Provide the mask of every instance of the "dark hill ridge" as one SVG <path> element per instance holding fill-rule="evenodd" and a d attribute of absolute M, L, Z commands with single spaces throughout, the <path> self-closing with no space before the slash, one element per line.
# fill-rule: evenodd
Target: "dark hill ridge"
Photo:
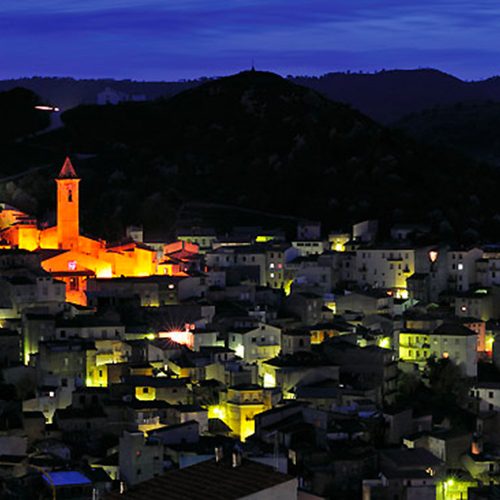
<path fill-rule="evenodd" d="M 479 81 L 467 82 L 453 76 L 434 69 L 380 71 L 376 73 L 329 73 L 319 77 L 307 76 L 292 76 L 288 78 L 293 82 L 315 90 L 333 100 L 348 104 L 381 123 L 391 123 L 410 113 L 418 112 L 428 108 L 450 105 L 459 102 L 500 101 L 500 78 L 495 77 Z M 206 78 L 195 80 L 172 82 L 143 82 L 130 80 L 54 78 L 35 77 L 0 81 L 0 91 L 11 89 L 15 87 L 24 87 L 32 90 L 44 100 L 56 104 L 62 109 L 68 109 L 77 105 L 95 103 L 97 95 L 107 87 L 129 94 L 143 94 L 149 99 L 175 95 L 185 90 L 202 84 Z"/>
<path fill-rule="evenodd" d="M 430 223 L 441 236 L 473 239 L 480 232 L 486 236 L 496 235 L 500 228 L 496 219 L 496 187 L 500 179 L 499 173 L 418 146 L 400 134 L 383 127 L 348 106 L 330 101 L 321 95 L 270 73 L 246 72 L 230 77 L 214 80 L 165 100 L 141 103 L 125 103 L 115 106 L 81 106 L 63 114 L 64 128 L 33 140 L 29 144 L 50 149 L 58 160 L 66 153 L 86 152 L 95 156 L 76 165 L 82 177 L 83 224 L 98 234 L 119 235 L 125 224 L 143 222 L 155 229 L 169 227 L 175 222 L 179 208 L 191 202 L 210 202 L 322 220 L 327 228 L 342 227 L 365 218 L 378 217 L 385 223 L 418 221 Z M 35 187 L 23 187 L 35 199 L 43 183 L 37 183 Z M 46 190 L 53 189 L 48 179 Z"/>
<path fill-rule="evenodd" d="M 100 79 L 81 79 L 53 77 L 34 77 L 4 80 L 0 80 L 0 91 L 5 91 L 17 87 L 21 87 L 31 90 L 41 97 L 45 102 L 56 105 L 64 110 L 83 104 L 96 104 L 97 95 L 108 87 L 114 90 L 128 94 L 136 94 L 143 95 L 148 99 L 154 99 L 164 96 L 170 96 L 202 83 L 205 79 L 173 82 L 144 82 L 128 80 Z"/>
<path fill-rule="evenodd" d="M 472 101 L 492 99 L 500 101 L 500 80 L 493 78 L 488 80 L 473 82 L 465 82 L 453 76 L 434 69 L 419 69 L 417 70 L 398 70 L 382 71 L 374 74 L 332 73 L 326 74 L 320 77 L 299 77 L 291 78 L 294 82 L 314 89 L 322 93 L 331 99 L 347 103 L 382 123 L 391 123 L 410 113 L 416 112 L 439 105 L 446 105 L 464 101 Z"/>

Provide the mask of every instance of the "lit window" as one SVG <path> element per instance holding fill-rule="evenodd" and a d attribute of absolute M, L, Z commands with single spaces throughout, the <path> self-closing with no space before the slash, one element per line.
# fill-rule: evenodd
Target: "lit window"
<path fill-rule="evenodd" d="M 270 278 L 274 278 L 275 277 L 275 273 L 273 272 L 270 273 Z"/>
<path fill-rule="evenodd" d="M 464 267 L 463 263 L 458 263 L 457 268 L 460 271 L 464 269 Z"/>
<path fill-rule="evenodd" d="M 269 265 L 269 266 L 272 270 L 275 266 L 275 264 L 271 262 Z"/>

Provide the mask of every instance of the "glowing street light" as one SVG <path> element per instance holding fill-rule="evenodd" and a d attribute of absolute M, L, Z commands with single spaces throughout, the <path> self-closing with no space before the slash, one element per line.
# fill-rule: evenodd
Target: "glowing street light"
<path fill-rule="evenodd" d="M 44 105 L 38 105 L 33 108 L 40 111 L 59 112 L 60 110 L 60 108 L 59 107 Z"/>

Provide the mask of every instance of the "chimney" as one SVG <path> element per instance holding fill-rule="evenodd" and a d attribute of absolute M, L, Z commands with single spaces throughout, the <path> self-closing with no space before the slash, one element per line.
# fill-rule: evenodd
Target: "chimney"
<path fill-rule="evenodd" d="M 215 457 L 216 463 L 220 463 L 223 459 L 223 447 L 221 446 L 216 446 L 215 449 Z"/>
<path fill-rule="evenodd" d="M 235 468 L 241 466 L 242 460 L 242 451 L 240 447 L 236 445 L 233 450 L 232 455 L 232 467 Z"/>
<path fill-rule="evenodd" d="M 472 438 L 471 447 L 471 454 L 476 456 L 481 454 L 482 452 L 482 443 L 480 437 L 476 434 L 474 434 Z"/>

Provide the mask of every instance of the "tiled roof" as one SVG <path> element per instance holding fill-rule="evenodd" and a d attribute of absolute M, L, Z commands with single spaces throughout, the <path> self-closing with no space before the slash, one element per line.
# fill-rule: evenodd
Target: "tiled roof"
<path fill-rule="evenodd" d="M 262 491 L 293 480 L 293 477 L 276 471 L 268 466 L 244 459 L 239 467 L 232 467 L 230 462 L 224 460 L 218 463 L 214 460 L 210 460 L 185 468 L 174 470 L 133 487 L 123 495 L 111 494 L 109 498 L 128 500 L 141 500 L 145 498 L 149 500 L 163 500 L 167 498 L 171 500 L 218 500 L 222 498 L 226 500 L 237 499 L 256 494 Z"/>

